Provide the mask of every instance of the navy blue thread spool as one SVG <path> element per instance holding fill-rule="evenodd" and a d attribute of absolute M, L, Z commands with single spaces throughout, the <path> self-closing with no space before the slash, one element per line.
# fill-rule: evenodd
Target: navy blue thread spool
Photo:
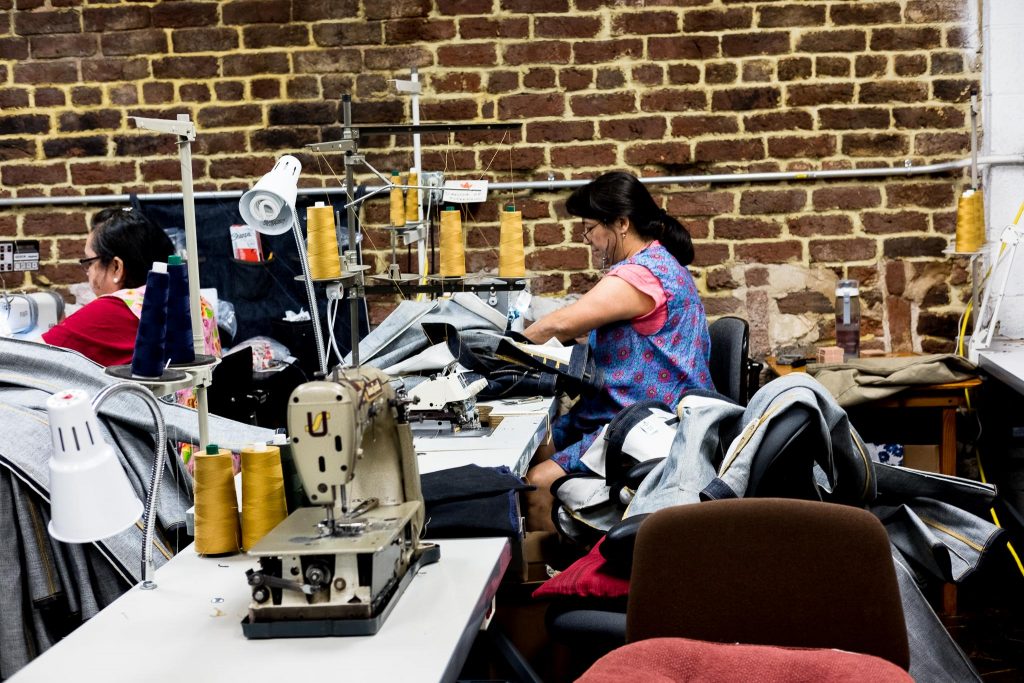
<path fill-rule="evenodd" d="M 167 270 L 169 278 L 169 285 L 167 305 L 166 336 L 166 357 L 172 365 L 192 363 L 196 360 L 193 338 L 188 282 L 187 267 L 178 255 L 170 255 L 168 259 Z"/>
<path fill-rule="evenodd" d="M 165 343 L 169 286 L 169 277 L 167 273 L 167 264 L 155 261 L 147 277 L 146 287 L 131 367 L 133 376 L 143 378 L 158 378 L 163 374 L 165 357 Z"/>

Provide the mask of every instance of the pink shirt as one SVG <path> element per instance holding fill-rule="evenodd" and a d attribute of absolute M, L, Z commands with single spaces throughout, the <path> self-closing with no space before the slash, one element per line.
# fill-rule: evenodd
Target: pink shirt
<path fill-rule="evenodd" d="M 619 277 L 652 299 L 655 305 L 650 312 L 632 319 L 632 325 L 636 332 L 645 336 L 657 333 L 665 324 L 667 317 L 667 297 L 664 289 L 659 279 L 646 267 L 636 264 L 626 264 L 609 270 L 609 275 Z M 651 246 L 660 244 L 656 239 Z"/>

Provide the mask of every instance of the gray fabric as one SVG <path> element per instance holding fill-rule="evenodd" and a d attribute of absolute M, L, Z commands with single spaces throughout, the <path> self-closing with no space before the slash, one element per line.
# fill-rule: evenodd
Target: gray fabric
<path fill-rule="evenodd" d="M 104 374 L 101 367 L 73 351 L 20 340 L 0 339 L 0 416 L 5 428 L 0 431 L 0 541 L 5 549 L 0 555 L 0 575 L 5 583 L 0 593 L 0 678 L 6 678 L 63 635 L 49 622 L 54 604 L 60 604 L 64 623 L 87 619 L 140 579 L 143 532 L 139 524 L 116 536 L 88 546 L 65 545 L 52 540 L 47 532 L 49 493 L 48 461 L 52 448 L 45 403 L 50 394 L 69 388 L 83 389 L 92 396 L 116 380 Z M 154 458 L 153 425 L 149 411 L 136 396 L 115 396 L 105 403 L 99 417 L 103 435 L 116 452 L 139 498 L 145 500 Z M 184 528 L 184 513 L 192 504 L 191 480 L 179 458 L 171 451 L 156 504 L 158 533 Z M 210 416 L 210 440 L 232 449 L 271 437 L 270 431 Z M 169 441 L 198 443 L 198 419 L 194 410 L 161 402 Z M 157 540 L 153 558 L 160 567 L 172 553 Z"/>
<path fill-rule="evenodd" d="M 962 381 L 975 376 L 977 371 L 976 366 L 965 358 L 951 354 L 934 354 L 930 355 L 859 359 L 837 365 L 809 365 L 808 372 L 821 382 L 836 399 L 839 405 L 845 408 L 888 397 L 913 386 L 931 385 Z"/>

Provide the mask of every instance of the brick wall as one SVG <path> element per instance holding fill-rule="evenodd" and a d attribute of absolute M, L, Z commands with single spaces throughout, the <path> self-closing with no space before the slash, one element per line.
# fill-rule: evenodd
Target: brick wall
<path fill-rule="evenodd" d="M 167 117 L 187 111 L 198 124 L 194 169 L 197 190 L 246 188 L 283 153 L 300 153 L 304 185 L 336 184 L 325 164 L 342 173 L 337 154 L 318 161 L 300 150 L 303 144 L 338 138 L 341 93 L 353 94 L 355 122 L 408 122 L 409 104 L 391 93 L 387 81 L 417 66 L 426 85 L 421 109 L 423 121 L 519 120 L 522 133 L 424 136 L 424 167 L 497 180 L 589 176 L 614 167 L 650 175 L 875 167 L 963 158 L 969 149 L 968 91 L 981 80 L 975 0 L 784 1 L 760 0 L 265 0 L 146 2 L 0 0 L 0 197 L 178 190 L 179 168 L 170 140 L 132 130 L 127 115 Z M 687 224 L 697 244 L 694 269 L 711 315 L 742 314 L 753 322 L 755 351 L 831 337 L 831 291 L 839 275 L 861 280 L 869 348 L 948 350 L 969 288 L 965 262 L 941 254 L 955 226 L 956 201 L 965 179 L 959 174 L 901 179 L 655 187 L 669 211 Z M 598 277 L 558 194 L 519 192 L 516 198 L 530 226 L 527 257 L 535 291 L 557 294 L 585 289 Z M 90 210 L 78 206 L 0 209 L 0 236 L 41 238 L 45 266 L 22 284 L 60 286 L 82 279 L 78 265 Z M 471 270 L 496 266 L 497 209 L 506 194 L 479 208 L 466 228 Z M 368 159 L 382 171 L 409 166 L 410 148 L 378 139 L 366 148 Z M 369 202 L 363 212 L 371 241 L 385 246 L 386 202 Z"/>

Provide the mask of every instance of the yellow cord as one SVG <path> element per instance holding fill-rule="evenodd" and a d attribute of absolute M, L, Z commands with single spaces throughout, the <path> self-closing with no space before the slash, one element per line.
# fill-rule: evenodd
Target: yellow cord
<path fill-rule="evenodd" d="M 1024 577 L 1024 565 L 1021 560 L 1010 541 L 1007 541 L 1007 547 L 1017 566 L 1020 572 Z M 988 484 L 985 474 L 980 455 L 976 448 L 977 462 L 982 483 Z M 990 513 L 994 523 L 999 529 L 1003 528 L 999 521 L 994 508 L 990 508 Z M 1024 210 L 1024 204 L 1021 209 Z M 1017 214 L 1019 219 L 1020 213 Z"/>

